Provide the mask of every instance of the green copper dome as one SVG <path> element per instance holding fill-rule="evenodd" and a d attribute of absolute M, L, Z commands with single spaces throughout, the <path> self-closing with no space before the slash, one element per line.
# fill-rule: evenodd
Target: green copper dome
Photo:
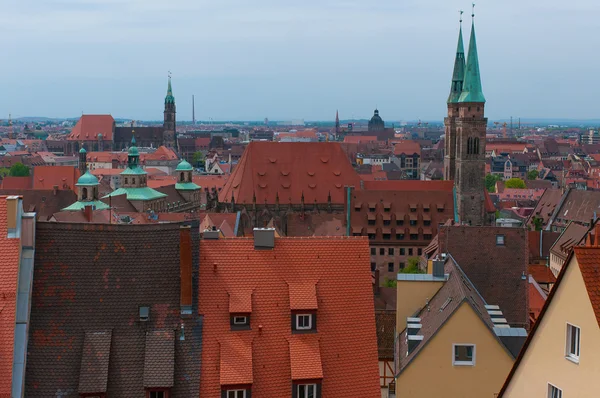
<path fill-rule="evenodd" d="M 131 156 L 139 156 L 139 152 L 136 146 L 131 146 L 128 151 L 128 155 Z"/>
<path fill-rule="evenodd" d="M 97 178 L 88 171 L 86 171 L 78 180 L 76 184 L 76 186 L 95 186 L 99 184 L 99 182 Z"/>
<path fill-rule="evenodd" d="M 193 169 L 193 168 L 190 163 L 189 164 L 186 160 L 182 160 L 178 165 L 176 169 L 176 171 L 192 171 Z"/>
<path fill-rule="evenodd" d="M 82 147 L 79 151 L 80 154 L 83 154 L 88 152 Z"/>

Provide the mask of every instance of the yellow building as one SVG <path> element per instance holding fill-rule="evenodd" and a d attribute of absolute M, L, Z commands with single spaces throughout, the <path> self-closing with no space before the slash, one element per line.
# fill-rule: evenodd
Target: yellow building
<path fill-rule="evenodd" d="M 465 398 L 493 397 L 500 389 L 526 337 L 526 329 L 509 327 L 499 307 L 487 304 L 455 261 L 449 256 L 446 260 L 435 260 L 430 263 L 430 274 L 398 274 L 397 326 L 402 332 L 398 335 L 395 350 L 396 376 L 396 398 L 458 397 Z"/>
<path fill-rule="evenodd" d="M 592 245 L 588 234 L 588 245 L 576 247 L 563 266 L 556 283 L 522 351 L 505 383 L 499 396 L 506 398 L 544 397 L 554 398 L 585 397 L 600 397 L 600 246 Z M 600 236 L 598 232 L 600 228 L 596 227 L 596 237 Z"/>

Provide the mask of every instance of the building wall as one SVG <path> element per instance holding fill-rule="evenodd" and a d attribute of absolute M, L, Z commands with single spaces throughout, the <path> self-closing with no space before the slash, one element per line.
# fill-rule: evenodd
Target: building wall
<path fill-rule="evenodd" d="M 397 397 L 426 398 L 436 397 L 491 398 L 499 391 L 513 364 L 513 359 L 468 303 L 463 303 L 456 311 L 448 321 L 429 342 L 408 366 L 397 379 Z M 475 344 L 475 366 L 452 366 L 453 343 Z"/>
<path fill-rule="evenodd" d="M 397 286 L 396 325 L 396 330 L 399 335 L 406 327 L 406 318 L 411 316 L 418 310 L 424 306 L 427 299 L 431 299 L 443 285 L 444 282 L 440 281 L 398 281 Z"/>
<path fill-rule="evenodd" d="M 563 397 L 597 397 L 600 390 L 600 358 L 597 354 L 600 350 L 600 331 L 576 258 L 573 257 L 560 285 L 555 293 L 551 304 L 539 324 L 535 337 L 530 343 L 528 349 L 503 396 L 507 398 L 520 397 L 547 397 L 548 382 L 563 390 Z M 580 361 L 577 365 L 565 358 L 566 342 L 566 322 L 581 328 L 580 347 Z"/>

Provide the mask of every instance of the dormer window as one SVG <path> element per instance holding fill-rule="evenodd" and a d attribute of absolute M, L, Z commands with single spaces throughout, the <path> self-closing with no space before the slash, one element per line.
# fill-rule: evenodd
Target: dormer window
<path fill-rule="evenodd" d="M 243 389 L 239 389 L 241 390 L 227 390 L 226 393 L 226 398 L 247 398 L 247 390 Z"/>
<path fill-rule="evenodd" d="M 312 314 L 296 314 L 296 329 L 299 330 L 308 330 L 312 329 Z"/>

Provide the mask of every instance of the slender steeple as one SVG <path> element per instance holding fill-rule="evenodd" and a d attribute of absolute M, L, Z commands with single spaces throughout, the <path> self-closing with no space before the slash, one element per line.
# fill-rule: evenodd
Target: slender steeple
<path fill-rule="evenodd" d="M 340 123 L 338 110 L 336 110 L 335 128 L 335 131 L 336 135 L 339 135 L 340 131 Z"/>
<path fill-rule="evenodd" d="M 472 15 L 472 24 L 469 47 L 462 93 L 459 99 L 459 102 L 464 103 L 485 103 L 485 98 L 482 91 L 481 79 L 478 58 L 475 29 L 474 26 L 474 12 Z"/>
<path fill-rule="evenodd" d="M 163 130 L 163 145 L 169 148 L 176 148 L 176 110 L 175 99 L 173 95 L 171 81 L 171 74 L 169 71 L 168 80 L 168 85 L 167 94 L 165 98 L 164 117 Z"/>
<path fill-rule="evenodd" d="M 174 104 L 175 100 L 172 92 L 171 77 L 169 74 L 168 81 L 168 85 L 167 94 L 165 98 L 165 104 Z"/>
<path fill-rule="evenodd" d="M 458 42 L 453 73 L 452 80 L 450 95 L 449 95 L 447 103 L 456 103 L 458 102 L 463 89 L 463 85 L 465 69 L 465 58 L 462 33 L 462 15 L 463 11 L 460 11 L 461 16 Z"/>

